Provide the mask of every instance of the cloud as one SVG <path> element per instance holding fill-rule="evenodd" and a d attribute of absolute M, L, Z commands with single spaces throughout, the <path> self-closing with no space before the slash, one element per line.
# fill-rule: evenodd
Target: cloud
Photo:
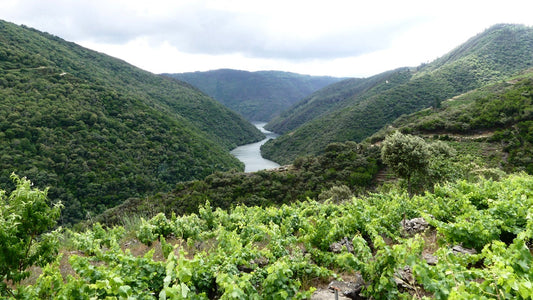
<path fill-rule="evenodd" d="M 508 0 L 504 5 L 497 1 L 475 0 L 446 0 L 431 2 L 424 0 L 378 0 L 372 1 L 342 0 L 315 1 L 311 0 L 66 0 L 0 0 L 0 18 L 19 24 L 24 24 L 85 46 L 120 58 L 152 72 L 180 72 L 221 68 L 235 68 L 247 70 L 274 69 L 319 75 L 348 76 L 368 76 L 400 66 L 412 66 L 437 58 L 479 32 L 499 22 L 532 24 L 530 13 L 533 7 L 530 0 Z"/>
<path fill-rule="evenodd" d="M 354 9 L 353 5 L 346 7 L 336 7 L 334 12 L 337 17 L 332 19 L 324 5 L 317 5 L 312 2 L 289 2 L 300 6 L 291 7 L 287 3 L 272 1 L 263 3 L 257 8 L 238 1 L 232 6 L 221 5 L 214 1 L 171 1 L 152 3 L 155 1 L 112 1 L 106 0 L 80 1 L 62 0 L 32 1 L 12 1 L 11 13 L 27 24 L 60 36 L 68 40 L 85 41 L 120 45 L 141 38 L 146 39 L 155 45 L 168 44 L 185 53 L 218 55 L 237 54 L 254 58 L 271 58 L 304 60 L 337 58 L 353 56 L 383 49 L 389 46 L 395 36 L 420 22 L 397 20 L 365 23 L 349 20 L 361 16 L 363 10 L 376 8 L 361 7 L 357 13 L 342 14 L 343 10 Z M 350 2 L 337 3 L 345 6 Z"/>

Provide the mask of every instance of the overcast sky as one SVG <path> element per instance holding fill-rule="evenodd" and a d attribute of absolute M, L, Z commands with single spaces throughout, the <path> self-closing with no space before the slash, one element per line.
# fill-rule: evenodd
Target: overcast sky
<path fill-rule="evenodd" d="M 156 73 L 175 73 L 229 68 L 254 71 L 259 70 L 280 70 L 304 74 L 349 77 L 365 77 L 398 67 L 413 66 L 436 59 L 480 32 L 497 23 L 518 23 L 533 26 L 533 0 L 482 1 L 474 0 L 416 0 L 334 0 L 312 1 L 270 0 L 266 1 L 242 0 L 11 0 L 0 0 L 0 19 L 18 24 L 23 24 L 124 60 L 143 69 Z"/>

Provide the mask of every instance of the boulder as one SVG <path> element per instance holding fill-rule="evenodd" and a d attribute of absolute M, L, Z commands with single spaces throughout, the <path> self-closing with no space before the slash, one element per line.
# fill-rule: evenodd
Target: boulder
<path fill-rule="evenodd" d="M 438 258 L 435 256 L 431 254 L 425 253 L 427 254 L 423 254 L 422 257 L 427 263 L 429 265 L 436 265 L 438 261 Z"/>
<path fill-rule="evenodd" d="M 346 297 L 339 293 L 336 299 L 335 294 L 333 290 L 325 289 L 318 289 L 311 295 L 311 300 L 337 300 L 335 299 L 344 300 L 350 300 L 350 298 Z"/>
<path fill-rule="evenodd" d="M 394 280 L 400 290 L 409 290 L 413 289 L 415 282 L 412 272 L 412 270 L 410 266 L 405 266 L 405 267 L 396 271 L 394 278 Z"/>

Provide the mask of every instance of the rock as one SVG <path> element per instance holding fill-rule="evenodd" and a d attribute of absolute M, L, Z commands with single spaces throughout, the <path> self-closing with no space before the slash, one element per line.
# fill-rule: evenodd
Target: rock
<path fill-rule="evenodd" d="M 395 274 L 394 279 L 399 288 L 408 289 L 406 290 L 413 289 L 414 288 L 412 288 L 415 283 L 411 267 L 406 265 L 403 269 L 399 269 Z"/>
<path fill-rule="evenodd" d="M 343 246 L 347 248 L 346 249 L 348 252 L 353 253 L 354 251 L 354 247 L 352 241 L 350 240 L 346 237 L 345 237 L 339 242 L 333 243 L 329 246 L 329 250 L 334 253 L 341 253 L 342 251 Z"/>
<path fill-rule="evenodd" d="M 477 254 L 477 251 L 475 249 L 471 249 L 465 248 L 459 245 L 457 245 L 453 247 L 452 250 L 454 253 L 468 254 L 470 255 Z"/>
<path fill-rule="evenodd" d="M 438 262 L 438 258 L 436 256 L 429 254 L 425 253 L 427 254 L 423 254 L 422 257 L 427 263 L 429 265 L 436 265 Z"/>
<path fill-rule="evenodd" d="M 413 235 L 424 231 L 429 227 L 429 223 L 423 218 L 419 217 L 420 218 L 416 218 L 409 220 L 402 220 L 401 224 L 403 228 L 404 232 L 405 232 L 409 235 Z"/>
<path fill-rule="evenodd" d="M 360 294 L 361 291 L 365 284 L 363 279 L 361 275 L 357 274 L 355 282 L 351 281 L 347 282 L 343 281 L 333 281 L 328 285 L 328 289 L 333 291 L 338 290 L 339 294 L 347 297 L 350 299 L 365 299 Z"/>
<path fill-rule="evenodd" d="M 251 266 L 241 265 L 237 265 L 237 269 L 242 272 L 246 273 L 250 273 L 255 270 L 253 269 L 255 268 L 249 267 Z"/>
<path fill-rule="evenodd" d="M 337 299 L 342 300 L 350 300 L 350 298 L 346 297 L 339 293 L 337 298 L 335 298 L 335 294 L 333 290 L 325 289 L 318 289 L 311 295 L 311 300 L 333 300 Z"/>

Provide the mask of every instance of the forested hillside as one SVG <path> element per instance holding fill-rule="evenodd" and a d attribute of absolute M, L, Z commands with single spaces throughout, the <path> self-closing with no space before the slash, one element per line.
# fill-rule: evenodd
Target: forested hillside
<path fill-rule="evenodd" d="M 225 69 L 211 71 L 171 74 L 166 75 L 189 83 L 197 87 L 204 92 L 222 103 L 229 108 L 239 113 L 250 121 L 268 121 L 303 98 L 317 90 L 342 79 L 333 77 L 302 75 L 293 73 L 277 71 L 261 71 L 253 72 Z"/>
<path fill-rule="evenodd" d="M 233 145 L 260 138 L 249 124 L 188 84 L 144 72 L 120 61 L 36 31 L 0 21 L 0 282 L 0 297 L 7 299 L 311 299 L 319 294 L 334 299 L 334 290 L 353 299 L 532 299 L 533 267 L 533 73 L 531 53 L 518 48 L 523 41 L 531 42 L 529 28 L 517 26 L 495 26 L 437 61 L 414 69 L 402 68 L 364 79 L 345 80 L 317 92 L 286 114 L 296 116 L 277 125 L 315 153 L 291 160 L 292 165 L 247 174 L 227 150 Z M 341 129 L 358 137 L 345 136 L 348 141 L 319 146 L 330 140 L 317 134 Z M 297 146 L 283 142 L 288 160 L 299 152 Z M 86 219 L 67 229 L 57 224 Z M 309 128 L 313 144 L 299 136 Z M 226 131 L 230 125 L 240 129 Z"/>
<path fill-rule="evenodd" d="M 328 143 L 340 141 L 360 141 L 374 133 L 403 114 L 408 114 L 430 106 L 439 106 L 442 101 L 476 88 L 498 81 L 527 68 L 533 64 L 533 28 L 519 25 L 496 25 L 474 37 L 434 62 L 414 68 L 404 68 L 377 75 L 366 79 L 346 80 L 314 94 L 268 125 L 266 129 L 286 133 L 277 139 L 267 142 L 262 148 L 263 156 L 280 163 L 287 163 L 302 155 L 320 152 Z M 306 115 L 314 117 L 309 119 Z"/>
<path fill-rule="evenodd" d="M 261 139 L 263 135 L 241 117 L 187 84 L 143 71 L 117 59 L 84 48 L 51 35 L 0 20 L 0 186 L 11 187 L 9 176 L 12 172 L 31 178 L 38 187 L 50 187 L 49 196 L 56 201 L 62 201 L 64 207 L 62 221 L 69 222 L 80 220 L 118 204 L 127 198 L 167 190 L 180 181 L 202 178 L 216 171 L 242 168 L 242 164 L 229 154 L 228 150 L 238 145 Z"/>
<path fill-rule="evenodd" d="M 486 157 L 502 156 L 496 160 L 499 166 L 508 172 L 525 171 L 533 175 L 533 139 L 531 134 L 533 130 L 533 69 L 528 69 L 522 73 L 509 79 L 468 92 L 443 102 L 439 108 L 429 108 L 401 117 L 369 138 L 369 143 L 375 143 L 384 139 L 386 135 L 397 130 L 406 133 L 443 140 L 454 145 L 459 149 L 476 149 L 484 151 Z"/>
<path fill-rule="evenodd" d="M 178 214 L 197 213 L 199 207 L 207 198 L 213 207 L 227 209 L 239 205 L 253 206 L 255 205 L 264 207 L 292 203 L 296 201 L 304 201 L 309 197 L 314 199 L 319 198 L 327 199 L 337 192 L 347 197 L 352 194 L 366 191 L 374 185 L 374 178 L 382 166 L 380 162 L 378 147 L 364 147 L 352 142 L 330 144 L 325 150 L 323 155 L 298 159 L 293 166 L 285 169 L 260 171 L 251 173 L 237 172 L 217 172 L 208 176 L 204 179 L 179 183 L 171 192 L 163 193 L 143 198 L 132 198 L 94 218 L 94 220 L 110 225 L 119 224 L 124 217 L 139 215 L 150 217 L 161 212 L 168 214 L 172 212 Z"/>

